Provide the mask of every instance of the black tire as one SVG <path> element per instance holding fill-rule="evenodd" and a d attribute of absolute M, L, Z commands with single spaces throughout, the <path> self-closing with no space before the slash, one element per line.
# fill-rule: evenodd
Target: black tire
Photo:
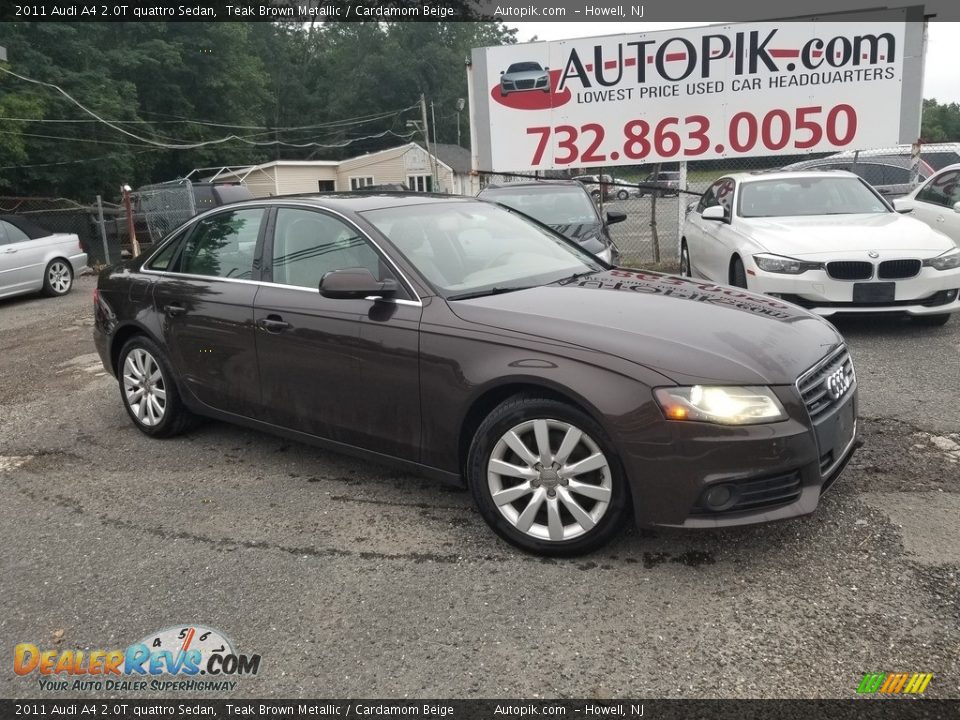
<path fill-rule="evenodd" d="M 623 201 L 629 199 L 629 192 L 625 189 L 621 189 L 617 191 L 617 199 Z"/>
<path fill-rule="evenodd" d="M 506 401 L 493 410 L 480 425 L 473 438 L 467 460 L 467 481 L 480 512 L 488 524 L 501 538 L 527 552 L 551 556 L 571 556 L 589 553 L 608 543 L 620 527 L 630 505 L 629 490 L 618 457 L 604 431 L 591 417 L 570 405 L 550 399 L 526 396 L 517 396 Z M 608 482 L 609 498 L 605 510 L 587 496 L 575 495 L 577 502 L 590 506 L 585 511 L 600 513 L 594 525 L 577 536 L 564 540 L 541 539 L 514 526 L 494 501 L 488 477 L 488 463 L 504 435 L 521 424 L 541 419 L 572 426 L 581 431 L 586 440 L 601 452 L 607 464 L 604 469 L 576 476 L 591 481 Z M 545 484 L 527 493 L 542 492 L 555 499 L 556 507 L 565 504 L 560 512 L 575 521 L 566 527 L 577 527 L 577 521 L 567 508 L 571 507 L 561 496 L 570 492 L 564 487 L 552 486 L 549 490 Z M 560 450 L 562 431 L 551 429 L 551 433 L 561 433 L 550 437 L 551 452 Z M 545 498 L 537 507 L 537 518 L 546 517 L 549 500 Z M 529 503 L 525 495 L 505 505 Z M 518 486 L 527 484 L 525 480 L 513 480 Z M 578 457 L 572 452 L 568 458 Z"/>
<path fill-rule="evenodd" d="M 600 194 L 599 190 L 593 190 L 591 191 L 590 192 L 591 198 L 596 202 L 600 202 Z"/>
<path fill-rule="evenodd" d="M 731 284 L 739 288 L 748 289 L 746 273 L 742 262 L 739 257 L 735 257 L 732 261 L 731 268 Z"/>
<path fill-rule="evenodd" d="M 915 324 L 922 326 L 931 327 L 944 326 L 949 320 L 952 314 L 948 313 L 943 313 L 943 314 L 912 316 L 911 320 Z"/>
<path fill-rule="evenodd" d="M 42 293 L 49 297 L 56 297 L 65 295 L 72 289 L 73 277 L 73 270 L 70 262 L 62 258 L 55 258 L 49 262 L 44 271 Z"/>
<path fill-rule="evenodd" d="M 680 274 L 684 277 L 692 277 L 692 267 L 690 261 L 690 256 L 688 246 L 686 240 L 684 239 L 681 244 L 680 261 Z"/>
<path fill-rule="evenodd" d="M 185 407 L 179 394 L 172 370 L 165 356 L 157 344 L 145 335 L 137 335 L 128 340 L 124 345 L 119 355 L 117 369 L 117 377 L 123 404 L 134 425 L 142 432 L 150 437 L 159 438 L 171 437 L 182 433 L 196 425 L 198 418 Z M 128 381 L 137 381 L 136 374 L 130 371 L 136 368 L 136 358 L 143 355 L 135 355 L 131 361 L 135 368 L 130 368 L 127 363 L 128 358 L 137 351 L 147 354 L 155 364 L 160 374 L 159 379 L 151 384 L 153 391 L 161 390 L 164 394 L 162 415 L 158 421 L 150 423 L 147 416 L 152 410 L 140 412 L 131 405 L 146 406 L 146 402 L 133 403 L 128 392 Z M 141 398 L 146 390 L 141 387 Z"/>

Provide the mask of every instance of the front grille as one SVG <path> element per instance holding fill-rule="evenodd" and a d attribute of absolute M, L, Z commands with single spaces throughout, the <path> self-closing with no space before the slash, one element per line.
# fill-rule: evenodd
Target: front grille
<path fill-rule="evenodd" d="M 814 422 L 821 416 L 838 403 L 843 401 L 852 390 L 855 379 L 855 375 L 851 358 L 845 347 L 842 346 L 804 373 L 797 381 L 797 386 L 810 417 Z M 836 399 L 831 398 L 826 385 L 826 379 L 841 366 L 843 367 L 844 375 L 849 379 L 851 386 L 846 392 Z"/>
<path fill-rule="evenodd" d="M 881 262 L 878 268 L 878 278 L 883 279 L 903 279 L 913 277 L 920 273 L 921 265 L 921 261 L 916 259 L 908 260 L 893 260 Z"/>
<path fill-rule="evenodd" d="M 792 503 L 799 498 L 802 490 L 800 471 L 759 478 L 721 483 L 732 489 L 731 504 L 719 509 L 710 508 L 706 501 L 706 495 L 717 485 L 712 485 L 705 490 L 700 500 L 693 509 L 692 514 L 713 516 L 767 509 Z"/>
<path fill-rule="evenodd" d="M 530 89 L 534 88 L 535 80 L 519 80 L 515 82 L 517 89 Z"/>
<path fill-rule="evenodd" d="M 873 273 L 873 267 L 872 263 L 859 261 L 835 261 L 827 263 L 826 267 L 828 275 L 832 278 L 842 280 L 863 280 L 871 278 Z"/>

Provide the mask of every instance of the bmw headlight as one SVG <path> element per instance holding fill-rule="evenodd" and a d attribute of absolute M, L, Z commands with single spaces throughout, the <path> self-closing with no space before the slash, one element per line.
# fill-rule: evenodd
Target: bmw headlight
<path fill-rule="evenodd" d="M 761 270 L 767 272 L 783 274 L 800 274 L 809 270 L 823 269 L 823 263 L 808 262 L 795 259 L 788 257 L 766 254 L 759 254 L 753 256 L 754 261 Z"/>
<path fill-rule="evenodd" d="M 708 422 L 731 425 L 745 425 L 775 422 L 788 419 L 782 404 L 769 388 L 760 386 L 697 386 L 686 387 L 670 387 L 654 389 L 654 396 L 668 420 Z"/>
<path fill-rule="evenodd" d="M 938 256 L 923 261 L 924 266 L 933 268 L 941 271 L 953 269 L 960 267 L 960 248 L 954 248 L 945 252 Z"/>

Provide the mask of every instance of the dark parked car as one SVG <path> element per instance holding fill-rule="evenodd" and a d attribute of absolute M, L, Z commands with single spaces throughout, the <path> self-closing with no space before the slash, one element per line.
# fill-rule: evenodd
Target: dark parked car
<path fill-rule="evenodd" d="M 149 436 L 167 437 L 186 430 L 199 414 L 399 465 L 413 472 L 468 485 L 485 520 L 505 539 L 529 551 L 574 555 L 603 545 L 631 511 L 640 526 L 711 528 L 783 519 L 810 513 L 850 458 L 856 439 L 856 384 L 849 354 L 831 324 L 787 302 L 725 286 L 654 273 L 612 269 L 576 244 L 511 210 L 474 199 L 445 196 L 351 194 L 252 201 L 210 211 L 175 231 L 156 251 L 102 272 L 95 295 L 95 343 L 105 367 L 118 378 L 121 399 L 134 425 Z"/>
<path fill-rule="evenodd" d="M 679 196 L 680 172 L 667 172 L 651 173 L 640 183 L 641 187 L 638 189 L 637 196 L 642 197 L 656 193 L 658 197 L 675 197 Z"/>
<path fill-rule="evenodd" d="M 571 178 L 586 187 L 593 200 L 599 202 L 601 199 L 608 200 L 618 196 L 616 195 L 624 189 L 618 188 L 612 176 L 608 175 L 578 175 Z"/>
<path fill-rule="evenodd" d="M 502 204 L 519 211 L 552 228 L 570 239 L 580 243 L 585 249 L 609 263 L 616 265 L 620 263 L 620 253 L 609 234 L 608 225 L 621 222 L 627 218 L 625 213 L 617 211 L 608 211 L 606 218 L 602 217 L 582 184 L 576 181 L 513 183 L 500 186 L 490 185 L 479 193 L 478 198 Z"/>

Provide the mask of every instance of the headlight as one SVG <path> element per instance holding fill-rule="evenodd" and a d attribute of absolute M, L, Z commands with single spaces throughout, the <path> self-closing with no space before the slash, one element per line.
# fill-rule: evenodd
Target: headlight
<path fill-rule="evenodd" d="M 753 258 L 758 267 L 762 270 L 766 272 L 785 274 L 800 274 L 809 270 L 823 269 L 823 263 L 807 262 L 787 257 L 772 255 L 754 255 Z"/>
<path fill-rule="evenodd" d="M 942 271 L 960 267 L 960 248 L 953 248 L 936 257 L 928 259 L 923 261 L 923 265 L 929 267 Z"/>
<path fill-rule="evenodd" d="M 668 420 L 695 421 L 734 425 L 743 425 L 775 422 L 787 419 L 787 415 L 778 399 L 769 388 L 758 386 L 732 386 L 726 387 L 697 385 L 690 387 L 672 387 L 655 389 L 653 394 Z"/>
<path fill-rule="evenodd" d="M 612 252 L 610 247 L 608 247 L 596 254 L 596 256 L 608 264 L 613 264 L 612 259 Z"/>

